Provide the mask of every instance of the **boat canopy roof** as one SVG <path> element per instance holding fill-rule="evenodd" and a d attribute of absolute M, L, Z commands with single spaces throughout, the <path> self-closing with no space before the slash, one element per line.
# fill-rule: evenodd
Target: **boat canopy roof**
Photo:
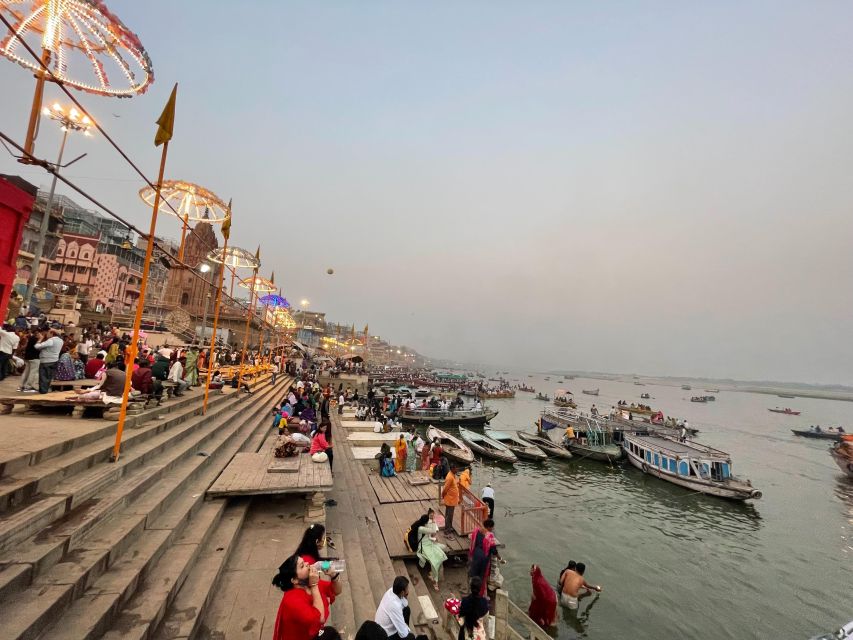
<path fill-rule="evenodd" d="M 714 458 L 724 462 L 730 462 L 730 455 L 726 452 L 692 442 L 681 442 L 662 436 L 645 436 L 630 434 L 626 434 L 624 439 L 652 450 L 656 450 L 682 457 L 693 457 Z"/>

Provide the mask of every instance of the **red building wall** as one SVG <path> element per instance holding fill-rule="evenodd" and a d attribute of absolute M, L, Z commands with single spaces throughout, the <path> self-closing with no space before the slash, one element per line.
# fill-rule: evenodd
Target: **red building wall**
<path fill-rule="evenodd" d="M 30 215 L 37 192 L 36 187 L 19 178 L 10 176 L 0 176 L 0 320 L 5 319 L 9 301 L 16 273 L 16 261 L 22 237 L 24 227 Z"/>

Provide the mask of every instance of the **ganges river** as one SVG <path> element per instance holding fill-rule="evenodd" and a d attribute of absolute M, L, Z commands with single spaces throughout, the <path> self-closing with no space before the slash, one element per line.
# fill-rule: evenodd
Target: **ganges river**
<path fill-rule="evenodd" d="M 764 498 L 743 504 L 701 495 L 647 475 L 627 465 L 613 469 L 593 461 L 517 463 L 514 468 L 478 462 L 474 470 L 474 491 L 491 481 L 496 493 L 496 536 L 506 544 L 504 574 L 512 599 L 526 610 L 530 594 L 529 565 L 538 563 L 552 584 L 569 559 L 586 562 L 588 582 L 604 585 L 603 594 L 583 599 L 576 615 L 560 607 L 554 637 L 604 639 L 798 639 L 838 628 L 853 617 L 853 481 L 846 479 L 827 454 L 828 442 L 795 437 L 789 429 L 816 424 L 853 426 L 853 402 L 809 399 L 782 399 L 775 396 L 723 390 L 708 404 L 690 403 L 690 395 L 706 395 L 700 387 L 687 392 L 678 387 L 577 378 L 558 385 L 559 375 L 546 382 L 541 375 L 511 373 L 503 377 L 525 383 L 552 396 L 558 387 L 572 391 L 581 411 L 588 411 L 593 403 L 606 412 L 618 401 L 640 402 L 640 393 L 651 393 L 652 399 L 641 401 L 672 415 L 685 418 L 700 431 L 697 440 L 730 453 L 736 474 L 751 480 Z M 534 430 L 533 423 L 546 404 L 530 394 L 518 392 L 515 399 L 488 401 L 500 413 L 492 424 L 495 428 Z M 770 413 L 767 407 L 788 406 L 803 411 L 799 417 Z M 583 389 L 601 389 L 598 397 L 580 394 Z"/>

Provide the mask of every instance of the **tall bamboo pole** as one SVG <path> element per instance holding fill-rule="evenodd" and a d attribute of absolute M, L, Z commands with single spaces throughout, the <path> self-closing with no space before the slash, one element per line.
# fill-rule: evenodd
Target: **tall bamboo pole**
<path fill-rule="evenodd" d="M 260 265 L 259 254 L 259 247 L 256 256 L 256 265 L 253 270 L 252 283 L 250 290 L 250 298 L 245 330 L 244 336 L 243 349 L 241 354 L 241 358 L 238 379 L 238 390 L 242 389 L 242 383 L 244 368 L 244 364 L 246 357 L 246 351 L 248 347 L 248 343 L 251 320 L 253 316 L 255 287 L 258 271 Z"/>
<path fill-rule="evenodd" d="M 214 367 L 213 364 L 213 353 L 216 343 L 216 335 L 224 285 L 224 275 L 226 266 L 228 241 L 230 236 L 231 216 L 231 201 L 229 201 L 226 219 L 223 223 L 222 230 L 224 239 L 223 250 L 223 262 L 220 269 L 220 275 L 215 306 L 213 322 L 213 331 L 208 359 L 208 373 L 205 386 L 202 414 L 205 415 L 208 402 L 210 384 Z"/>

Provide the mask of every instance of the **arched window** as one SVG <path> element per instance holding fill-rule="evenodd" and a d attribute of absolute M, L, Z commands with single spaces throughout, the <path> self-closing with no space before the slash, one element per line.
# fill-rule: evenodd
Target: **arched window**
<path fill-rule="evenodd" d="M 189 296 L 186 292 L 182 294 L 181 299 L 181 305 L 187 305 L 189 302 Z"/>

